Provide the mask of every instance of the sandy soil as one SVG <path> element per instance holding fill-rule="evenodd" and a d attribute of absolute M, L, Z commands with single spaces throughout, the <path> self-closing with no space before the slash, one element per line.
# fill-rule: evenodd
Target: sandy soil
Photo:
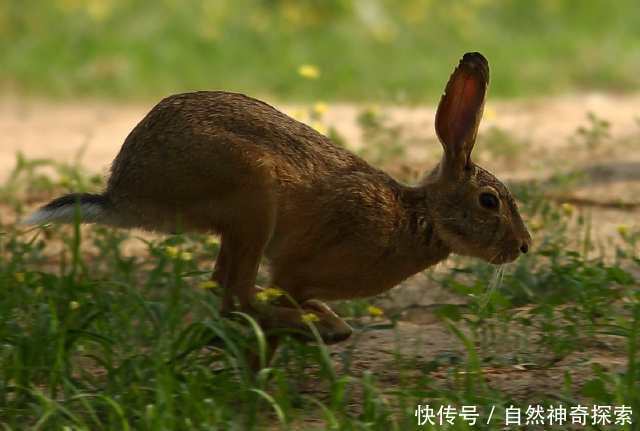
<path fill-rule="evenodd" d="M 533 174 L 539 174 L 540 166 L 549 166 L 549 158 L 560 164 L 581 161 L 600 162 L 618 156 L 620 162 L 640 162 L 640 95 L 622 96 L 593 94 L 585 96 L 487 103 L 480 134 L 496 126 L 526 144 L 518 156 L 521 166 L 516 170 L 490 166 L 505 178 L 526 178 Z M 0 148 L 0 182 L 5 179 L 15 160 L 15 153 L 20 151 L 32 158 L 44 157 L 62 161 L 71 161 L 82 151 L 82 163 L 91 170 L 105 172 L 127 134 L 153 105 L 153 103 L 133 105 L 113 104 L 98 102 L 59 103 L 30 100 L 0 99 L 0 134 L 2 141 Z M 433 130 L 434 106 L 414 107 L 386 107 L 380 110 L 391 123 L 409 131 L 406 135 L 407 159 L 416 165 L 432 161 L 439 153 L 440 147 L 432 145 L 435 134 Z M 619 148 L 606 148 L 595 160 L 593 151 L 581 151 L 570 145 L 570 137 L 574 136 L 577 128 L 588 125 L 586 115 L 589 111 L 611 123 L 610 132 L 613 140 L 635 138 L 635 152 Z M 350 146 L 356 150 L 365 146 L 356 119 L 361 110 L 366 107 L 342 104 L 329 106 L 323 122 L 336 128 Z M 285 112 L 298 115 L 304 106 L 279 106 Z M 479 147 L 476 156 L 491 162 L 491 155 Z M 559 159 L 559 151 L 568 158 Z"/>
<path fill-rule="evenodd" d="M 599 202 L 640 202 L 640 95 L 626 96 L 592 94 L 584 96 L 505 102 L 495 101 L 487 105 L 475 157 L 500 177 L 511 181 L 544 180 L 555 173 L 575 171 L 586 173 L 587 179 L 565 191 L 569 195 Z M 123 105 L 98 102 L 59 103 L 28 100 L 0 99 L 0 184 L 8 177 L 18 150 L 30 158 L 49 158 L 68 162 L 81 155 L 82 164 L 91 171 L 107 173 L 109 165 L 127 134 L 153 104 Z M 411 305 L 421 305 L 406 313 L 395 331 L 374 331 L 360 338 L 354 356 L 353 370 L 370 370 L 384 382 L 394 384 L 398 377 L 393 366 L 395 348 L 422 364 L 440 355 L 463 355 L 463 347 L 429 310 L 428 304 L 460 302 L 459 298 L 441 289 L 423 275 L 419 275 L 380 300 L 381 305 L 391 308 L 401 308 Z M 572 374 L 575 382 L 584 381 L 594 361 L 616 369 L 624 363 L 624 354 L 611 340 L 604 340 L 599 347 L 590 347 L 555 364 L 541 368 L 518 366 L 484 370 L 489 385 L 506 390 L 516 398 L 529 399 L 537 393 L 549 393 L 560 387 L 565 370 Z M 388 167 L 395 172 L 420 171 L 436 162 L 441 152 L 433 131 L 434 106 L 415 107 L 386 107 L 381 110 L 387 125 L 400 127 L 402 131 L 398 139 L 403 151 Z M 363 107 L 338 103 L 329 107 L 322 122 L 335 128 L 355 151 L 367 149 L 356 120 Z M 637 225 L 638 210 L 594 207 L 590 210 L 597 237 L 606 242 L 615 237 L 615 227 L 621 224 Z M 609 137 L 589 146 L 575 132 L 580 127 L 589 127 L 588 111 L 609 122 Z M 497 129 L 507 134 L 509 143 L 499 144 L 481 139 Z M 299 115 L 304 106 L 282 106 L 283 111 Z M 332 349 L 335 355 L 350 345 L 345 344 Z"/>

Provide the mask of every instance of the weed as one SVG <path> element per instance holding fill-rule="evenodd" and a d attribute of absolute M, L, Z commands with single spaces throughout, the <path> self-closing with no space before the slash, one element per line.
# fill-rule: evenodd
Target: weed
<path fill-rule="evenodd" d="M 513 163 L 522 153 L 524 148 L 527 146 L 527 142 L 517 138 L 505 130 L 493 125 L 484 133 L 479 136 L 478 143 L 478 147 L 487 152 L 492 159 L 504 160 L 509 163 Z"/>
<path fill-rule="evenodd" d="M 358 116 L 357 121 L 362 131 L 363 137 L 363 141 L 368 144 L 360 151 L 360 155 L 375 165 L 378 165 L 384 162 L 387 163 L 397 160 L 404 154 L 405 147 L 402 143 L 402 128 L 397 125 L 390 125 L 388 120 L 378 107 L 370 107 L 362 110 Z"/>
<path fill-rule="evenodd" d="M 587 112 L 587 126 L 581 126 L 576 130 L 575 135 L 572 137 L 571 142 L 576 148 L 585 148 L 591 151 L 596 149 L 609 139 L 611 138 L 610 131 L 610 122 L 600 118 L 592 112 Z"/>

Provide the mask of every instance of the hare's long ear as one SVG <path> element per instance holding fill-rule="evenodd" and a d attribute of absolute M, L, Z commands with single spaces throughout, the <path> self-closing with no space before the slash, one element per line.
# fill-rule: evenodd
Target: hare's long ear
<path fill-rule="evenodd" d="M 451 76 L 448 82 L 438 107 L 435 122 L 437 135 L 444 148 L 444 154 L 442 166 L 447 173 L 456 176 L 460 175 L 463 171 L 471 166 L 470 155 L 474 145 L 479 125 L 482 115 L 486 90 L 489 80 L 489 68 L 487 60 L 479 53 L 466 53 Z"/>

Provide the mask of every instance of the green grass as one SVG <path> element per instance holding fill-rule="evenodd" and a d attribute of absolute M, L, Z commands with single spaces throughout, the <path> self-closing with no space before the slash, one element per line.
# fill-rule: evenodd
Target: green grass
<path fill-rule="evenodd" d="M 219 291 L 200 288 L 207 278 L 219 245 L 212 237 L 177 235 L 150 240 L 136 237 L 135 233 L 104 228 L 52 227 L 23 230 L 12 224 L 13 218 L 0 218 L 0 422 L 5 429 L 142 430 L 187 430 L 310 429 L 306 419 L 315 418 L 318 429 L 369 430 L 443 429 L 417 426 L 414 411 L 418 404 L 445 405 L 476 405 L 485 413 L 491 405 L 497 406 L 493 424 L 478 423 L 473 429 L 499 429 L 507 406 L 540 403 L 628 405 L 633 408 L 634 425 L 619 429 L 638 429 L 640 370 L 638 346 L 640 339 L 640 293 L 634 276 L 640 265 L 637 250 L 640 232 L 631 228 L 620 229 L 622 243 L 615 246 L 614 259 L 603 259 L 589 241 L 589 218 L 545 201 L 540 187 L 515 186 L 524 216 L 535 223 L 536 248 L 526 256 L 506 268 L 497 282 L 495 267 L 473 260 L 456 258 L 453 271 L 430 273 L 440 284 L 466 298 L 464 306 L 442 305 L 437 312 L 454 339 L 463 346 L 464 354 L 418 361 L 398 349 L 389 367 L 396 377 L 393 385 L 371 372 L 359 372 L 350 365 L 362 339 L 372 331 L 394 331 L 396 317 L 367 323 L 367 301 L 346 301 L 338 305 L 340 312 L 361 330 L 340 355 L 329 356 L 327 348 L 287 340 L 271 365 L 254 375 L 246 362 L 250 352 L 259 354 L 263 334 L 240 315 L 235 321 L 219 318 Z M 595 364 L 591 375 L 583 381 L 573 381 L 570 373 L 550 391 L 525 400 L 487 383 L 483 369 L 526 365 L 551 370 L 559 361 L 595 343 L 603 333 L 614 337 L 625 352 L 624 370 L 619 373 Z M 41 201 L 66 189 L 93 190 L 101 188 L 100 178 L 86 174 L 81 167 L 20 158 L 10 178 L 0 189 L 0 203 L 5 213 L 23 214 L 26 201 Z M 450 429 L 472 429 L 459 419 Z M 447 375 L 444 383 L 433 374 L 444 369 Z M 142 249 L 135 254 L 124 250 L 133 244 Z M 363 120 L 363 127 L 374 127 L 377 123 Z"/>
<path fill-rule="evenodd" d="M 627 92 L 640 89 L 640 52 L 636 47 L 640 36 L 640 11 L 635 0 L 602 1 L 542 0 L 486 0 L 437 2 L 426 0 L 319 1 L 259 0 L 184 1 L 64 0 L 36 0 L 28 2 L 0 0 L 0 86 L 19 93 L 64 97 L 155 98 L 171 93 L 196 89 L 226 89 L 291 100 L 352 100 L 433 101 L 440 93 L 447 77 L 463 52 L 477 50 L 486 54 L 493 66 L 492 95 L 505 97 L 597 89 Z M 296 73 L 302 64 L 316 65 L 321 74 L 312 84 Z"/>

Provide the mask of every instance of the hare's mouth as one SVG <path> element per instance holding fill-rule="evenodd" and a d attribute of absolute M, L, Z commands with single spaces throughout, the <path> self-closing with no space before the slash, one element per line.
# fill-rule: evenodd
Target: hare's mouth
<path fill-rule="evenodd" d="M 517 250 L 516 252 L 508 253 L 510 252 L 505 252 L 499 253 L 489 260 L 489 263 L 496 265 L 498 265 L 512 262 L 519 256 L 519 252 Z"/>

